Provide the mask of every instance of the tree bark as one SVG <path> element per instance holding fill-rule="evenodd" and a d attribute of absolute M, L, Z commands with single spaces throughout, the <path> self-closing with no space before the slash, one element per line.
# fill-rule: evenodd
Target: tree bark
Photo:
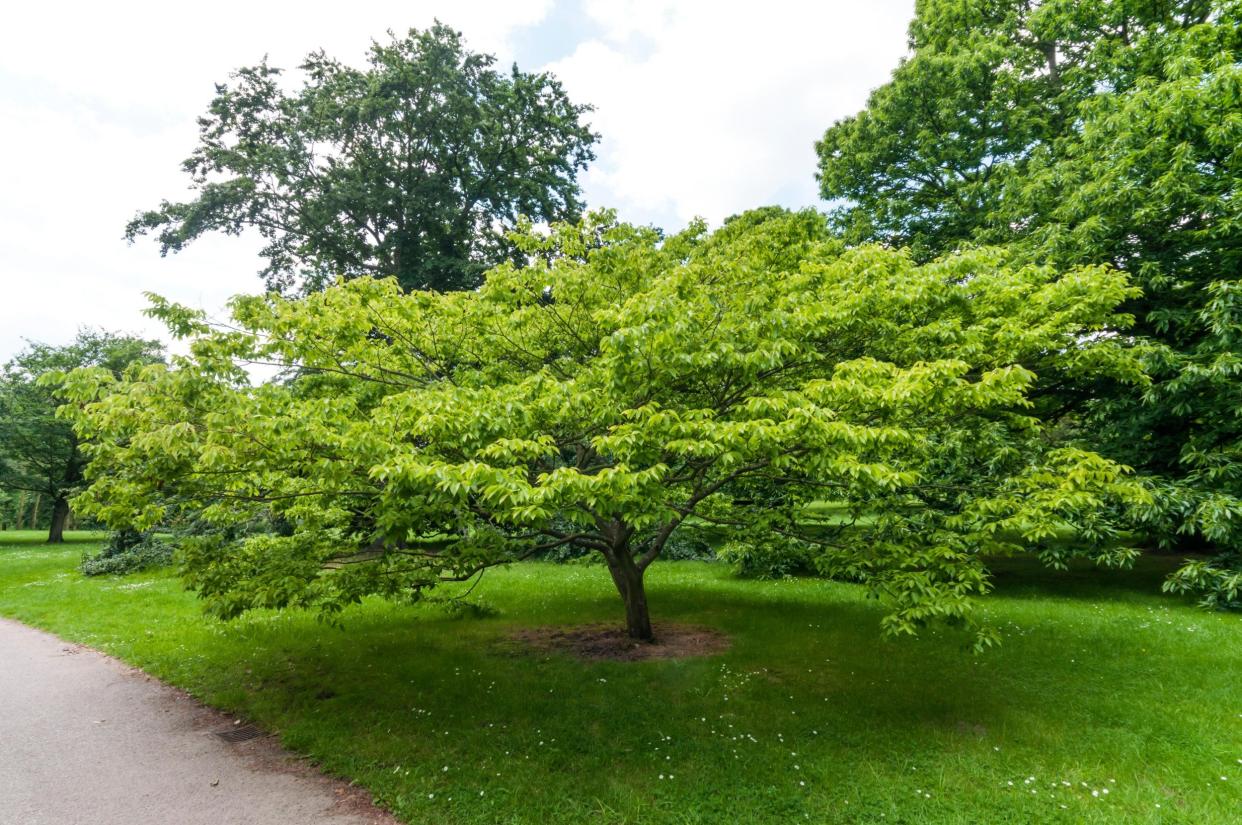
<path fill-rule="evenodd" d="M 625 606 L 627 635 L 636 641 L 649 642 L 655 641 L 650 619 L 643 579 L 644 573 L 634 561 L 626 549 L 608 559 L 609 570 Z"/>
<path fill-rule="evenodd" d="M 67 498 L 60 497 L 55 500 L 53 508 L 48 543 L 63 543 L 64 539 L 63 534 L 70 510 Z"/>

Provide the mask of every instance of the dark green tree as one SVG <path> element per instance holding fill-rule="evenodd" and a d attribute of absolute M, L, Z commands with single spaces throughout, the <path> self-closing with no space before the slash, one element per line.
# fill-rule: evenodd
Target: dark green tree
<path fill-rule="evenodd" d="M 270 288 L 316 290 L 338 277 L 395 276 L 404 289 L 458 290 L 477 287 L 485 270 L 513 254 L 504 234 L 520 216 L 546 221 L 576 219 L 581 209 L 577 175 L 592 159 L 596 136 L 581 120 L 591 107 L 573 103 L 551 74 L 496 71 L 493 56 L 467 51 L 460 34 L 440 23 L 372 47 L 366 69 L 356 69 L 316 51 L 300 66 L 305 77 L 299 90 L 287 91 L 279 69 L 264 63 L 235 71 L 230 84 L 221 84 L 200 125 L 200 143 L 184 164 L 195 198 L 138 214 L 127 227 L 128 239 L 154 231 L 162 252 L 177 251 L 201 235 L 215 231 L 236 235 L 253 228 L 265 239 L 263 276 Z"/>
<path fill-rule="evenodd" d="M 918 0 L 908 42 L 913 53 L 894 70 L 891 81 L 873 92 L 864 111 L 833 124 L 817 145 L 821 195 L 838 203 L 832 217 L 851 242 L 880 241 L 911 248 L 920 259 L 929 259 L 975 240 L 981 230 L 1005 226 L 1021 233 L 1024 224 L 1008 225 L 1003 193 L 1014 177 L 1024 175 L 1032 154 L 1082 131 L 1082 104 L 1103 95 L 1125 95 L 1145 77 L 1163 72 L 1163 45 L 1196 27 L 1236 27 L 1237 0 L 1119 0 L 1091 3 L 1057 0 Z"/>
<path fill-rule="evenodd" d="M 148 364 L 163 360 L 160 342 L 83 329 L 71 344 L 59 347 L 34 342 L 7 363 L 0 374 L 0 489 L 12 492 L 23 491 L 44 497 L 52 505 L 49 543 L 61 543 L 69 511 L 69 497 L 81 484 L 87 460 L 70 423 L 55 414 L 62 401 L 54 376 L 81 367 L 101 367 L 119 377 L 130 364 Z"/>
<path fill-rule="evenodd" d="M 1015 261 L 1068 267 L 1099 263 L 1124 270 L 1144 292 L 1125 306 L 1137 322 L 1121 339 L 1143 348 L 1149 385 L 1100 382 L 1046 387 L 1070 422 L 1109 456 L 1145 470 L 1163 493 L 1148 525 L 1160 543 L 1214 549 L 1217 559 L 1174 578 L 1171 586 L 1202 590 L 1212 605 L 1239 601 L 1242 516 L 1242 307 L 1242 5 L 1235 0 L 1172 0 L 1090 3 L 1001 0 L 923 0 L 911 29 L 912 56 L 872 98 L 866 111 L 830 127 L 819 147 L 823 196 L 840 199 L 833 218 L 852 240 L 876 240 L 912 247 L 920 258 L 932 258 L 973 242 L 1004 246 Z"/>

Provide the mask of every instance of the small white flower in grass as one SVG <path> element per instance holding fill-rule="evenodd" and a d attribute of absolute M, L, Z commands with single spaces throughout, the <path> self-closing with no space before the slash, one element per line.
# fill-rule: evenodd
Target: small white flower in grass
<path fill-rule="evenodd" d="M 1110 793 L 1110 789 L 1106 788 L 1102 789 L 1102 791 L 1104 794 L 1108 794 Z"/>
<path fill-rule="evenodd" d="M 481 797 L 485 795 L 485 791 L 481 790 L 479 792 L 479 796 Z"/>
<path fill-rule="evenodd" d="M 434 799 L 434 793 L 429 793 L 428 796 L 429 799 Z"/>
<path fill-rule="evenodd" d="M 1098 790 L 1092 790 L 1091 794 L 1093 797 L 1097 797 L 1100 795 Z"/>

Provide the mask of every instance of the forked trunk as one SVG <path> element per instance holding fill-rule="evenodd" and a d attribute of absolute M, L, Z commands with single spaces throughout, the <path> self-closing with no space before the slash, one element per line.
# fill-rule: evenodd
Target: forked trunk
<path fill-rule="evenodd" d="M 68 519 L 70 511 L 69 505 L 67 499 L 63 498 L 56 498 L 53 509 L 49 534 L 48 543 L 63 543 L 64 539 L 63 535 L 66 523 Z"/>
<path fill-rule="evenodd" d="M 626 552 L 620 555 L 614 560 L 609 560 L 609 570 L 620 595 L 625 605 L 627 634 L 632 639 L 644 642 L 653 642 L 654 638 L 643 581 L 643 572 Z"/>

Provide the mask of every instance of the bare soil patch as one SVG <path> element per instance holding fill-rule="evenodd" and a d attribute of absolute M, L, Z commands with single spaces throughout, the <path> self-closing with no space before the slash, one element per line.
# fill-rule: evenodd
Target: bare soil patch
<path fill-rule="evenodd" d="M 677 659 L 721 654 L 729 648 L 731 641 L 727 635 L 716 629 L 699 626 L 675 624 L 655 625 L 654 630 L 656 639 L 654 643 L 639 642 L 629 638 L 624 629 L 614 624 L 593 624 L 572 626 L 552 626 L 520 629 L 510 634 L 510 640 L 523 648 L 544 652 L 562 653 L 590 661 L 635 661 Z"/>

